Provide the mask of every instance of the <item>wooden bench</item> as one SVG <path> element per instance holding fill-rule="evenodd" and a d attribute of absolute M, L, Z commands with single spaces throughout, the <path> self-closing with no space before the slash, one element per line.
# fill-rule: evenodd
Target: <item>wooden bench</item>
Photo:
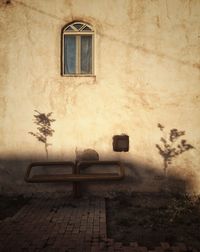
<path fill-rule="evenodd" d="M 29 183 L 43 183 L 72 182 L 73 184 L 73 192 L 75 197 L 81 196 L 80 195 L 80 182 L 99 181 L 114 181 L 123 179 L 125 175 L 125 170 L 121 162 L 117 161 L 80 161 L 75 163 L 68 161 L 70 162 L 35 162 L 30 164 L 27 168 L 25 175 L 25 181 Z M 44 167 L 57 166 L 66 167 L 64 168 L 70 167 L 71 169 L 71 173 L 64 173 L 60 174 L 56 173 L 52 174 L 31 175 L 31 171 L 35 168 L 38 167 L 42 167 L 40 166 Z M 98 173 L 90 172 L 86 172 L 88 173 L 83 172 L 84 169 L 95 165 L 108 166 L 118 166 L 119 168 L 119 172 L 114 173 L 104 172 L 96 172 Z"/>

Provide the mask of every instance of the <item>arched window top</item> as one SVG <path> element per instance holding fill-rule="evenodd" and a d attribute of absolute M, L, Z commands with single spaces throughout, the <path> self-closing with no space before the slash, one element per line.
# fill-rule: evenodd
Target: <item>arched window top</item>
<path fill-rule="evenodd" d="M 74 21 L 74 22 L 66 25 L 62 30 L 62 76 L 92 76 L 94 73 L 94 31 L 91 26 L 83 22 L 78 21 Z"/>
<path fill-rule="evenodd" d="M 91 26 L 85 23 L 81 22 L 74 22 L 68 25 L 64 28 L 63 32 L 93 32 L 93 30 Z"/>

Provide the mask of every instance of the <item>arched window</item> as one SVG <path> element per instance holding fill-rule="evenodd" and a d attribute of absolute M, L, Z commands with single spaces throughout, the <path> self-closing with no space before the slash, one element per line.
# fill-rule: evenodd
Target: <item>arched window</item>
<path fill-rule="evenodd" d="M 62 75 L 65 76 L 77 76 L 94 75 L 94 32 L 91 26 L 82 22 L 73 22 L 65 27 L 62 32 Z"/>

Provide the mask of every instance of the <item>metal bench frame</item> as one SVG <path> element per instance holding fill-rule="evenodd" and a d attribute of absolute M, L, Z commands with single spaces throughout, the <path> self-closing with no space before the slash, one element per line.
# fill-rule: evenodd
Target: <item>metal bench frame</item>
<path fill-rule="evenodd" d="M 123 179 L 125 175 L 125 170 L 121 162 L 117 161 L 79 161 L 75 163 L 74 163 L 70 161 L 65 161 L 67 162 L 35 162 L 30 164 L 27 168 L 24 178 L 26 182 L 31 183 L 51 183 L 72 182 L 73 184 L 73 193 L 75 197 L 79 197 L 80 195 L 80 182 L 99 181 L 115 181 Z M 37 175 L 31 176 L 31 172 L 34 167 L 38 167 L 41 166 L 62 166 L 66 167 L 68 166 L 72 168 L 72 173 L 60 174 L 55 174 Z M 100 165 L 107 166 L 116 165 L 120 168 L 118 173 L 110 173 L 106 172 L 100 173 L 81 173 L 83 167 L 87 168 L 93 165 Z"/>

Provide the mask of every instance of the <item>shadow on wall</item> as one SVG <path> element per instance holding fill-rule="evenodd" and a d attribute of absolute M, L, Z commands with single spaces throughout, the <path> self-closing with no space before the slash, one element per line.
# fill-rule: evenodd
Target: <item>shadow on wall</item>
<path fill-rule="evenodd" d="M 32 158 L 28 159 L 29 158 L 18 157 L 17 159 L 10 157 L 11 158 L 4 159 L 0 159 L 0 194 L 14 193 L 19 194 L 25 194 L 41 192 L 62 192 L 69 191 L 73 188 L 71 183 L 64 183 L 58 184 L 54 183 L 42 184 L 29 184 L 24 181 L 24 177 L 26 169 L 31 162 L 33 162 Z M 37 169 L 39 173 L 41 172 L 46 173 L 46 169 L 48 174 L 52 173 L 51 169 L 47 170 L 45 167 L 41 167 Z M 63 171 L 68 172 L 72 172 L 68 169 L 60 168 L 55 167 L 58 172 L 58 173 Z M 74 157 L 68 156 L 68 161 L 73 160 Z M 48 161 L 43 159 L 42 159 L 40 161 Z M 34 161 L 39 161 L 39 159 L 38 158 Z M 53 161 L 57 161 L 55 160 L 50 160 Z"/>
<path fill-rule="evenodd" d="M 193 186 L 192 180 L 183 176 L 179 171 L 179 175 L 167 174 L 168 165 L 170 165 L 173 159 L 184 152 L 194 148 L 193 146 L 187 143 L 186 139 L 181 139 L 182 136 L 185 135 L 185 131 L 180 131 L 176 129 L 171 129 L 170 132 L 160 139 L 162 144 L 156 144 L 159 154 L 163 157 L 164 165 L 164 174 L 161 167 L 155 167 L 152 165 L 147 164 L 140 160 L 134 160 L 130 162 L 123 161 L 126 176 L 122 181 L 102 182 L 81 182 L 81 191 L 104 195 L 108 192 L 117 191 L 131 191 L 154 192 L 168 191 L 177 193 L 178 192 L 186 192 L 188 188 L 192 190 Z M 33 161 L 23 157 L 16 159 L 11 157 L 9 158 L 0 160 L 0 193 L 5 193 L 9 192 L 14 193 L 49 192 L 65 192 L 72 188 L 72 182 L 62 183 L 46 183 L 28 184 L 24 182 L 24 177 L 27 166 Z M 44 144 L 47 160 L 48 158 L 48 146 L 51 145 L 48 138 L 53 136 L 54 131 L 51 124 L 56 120 L 51 118 L 52 112 L 47 114 L 38 112 L 36 109 L 33 122 L 37 125 L 37 133 L 29 132 L 32 135 L 40 142 Z M 90 161 L 99 160 L 99 155 L 94 149 L 87 149 L 81 152 L 76 148 L 75 153 L 77 157 L 67 156 L 67 161 L 74 161 L 74 162 L 86 160 Z M 113 138 L 113 151 L 120 152 L 129 150 L 129 136 L 124 134 L 122 135 L 115 135 Z M 113 166 L 105 168 L 103 165 L 90 165 L 89 167 L 85 166 L 81 169 L 81 173 L 90 172 L 90 173 L 101 172 L 112 172 L 117 168 Z M 39 170 L 39 174 L 72 173 L 67 167 L 45 167 L 40 166 Z M 108 153 L 103 160 L 110 160 L 110 154 Z M 159 130 L 164 131 L 164 126 L 158 124 Z"/>
<path fill-rule="evenodd" d="M 102 182 L 94 183 L 96 182 L 86 183 L 81 183 L 81 190 L 89 193 L 94 192 L 98 195 L 106 194 L 108 192 L 122 191 L 129 192 L 135 191 L 136 192 L 166 192 L 166 182 L 167 184 L 167 192 L 180 193 L 186 193 L 188 188 L 193 188 L 193 183 L 191 179 L 187 177 L 187 179 L 180 174 L 176 175 L 168 175 L 167 182 L 162 170 L 157 167 L 143 163 L 143 162 L 138 160 L 138 161 L 127 162 L 123 162 L 125 169 L 126 174 L 125 179 L 121 181 L 106 182 Z"/>
<path fill-rule="evenodd" d="M 125 169 L 126 174 L 125 179 L 121 181 L 103 182 L 81 182 L 81 191 L 83 194 L 86 193 L 97 195 L 105 196 L 112 192 L 121 191 L 129 192 L 133 191 L 140 192 L 161 192 L 165 190 L 164 184 L 166 180 L 165 179 L 162 169 L 157 170 L 159 169 L 151 165 L 145 164 L 139 160 L 137 161 L 127 162 L 123 162 Z M 0 160 L 0 193 L 3 194 L 11 193 L 18 194 L 26 194 L 42 192 L 44 193 L 46 192 L 50 193 L 57 192 L 72 192 L 72 183 L 50 183 L 46 184 L 42 183 L 34 184 L 29 184 L 24 181 L 24 176 L 26 169 L 26 167 L 30 164 L 31 160 L 21 158 L 15 159 L 11 158 L 2 160 Z M 181 174 L 177 175 L 169 175 L 167 181 L 168 185 L 168 189 L 172 192 L 176 193 L 181 192 L 183 193 L 187 191 L 187 188 L 192 188 L 193 184 L 189 176 L 186 180 Z M 96 167 L 91 167 L 89 168 L 84 168 L 82 172 L 87 172 L 88 169 L 92 170 L 93 173 Z M 39 171 L 46 172 L 46 168 L 42 167 Z M 73 160 L 74 157 L 69 156 L 67 161 Z M 105 167 L 98 167 L 98 169 L 105 171 Z M 111 173 L 114 168 L 110 169 Z M 51 173 L 53 171 L 47 171 Z M 59 171 L 62 172 L 62 169 Z M 68 172 L 70 172 L 68 168 Z"/>

